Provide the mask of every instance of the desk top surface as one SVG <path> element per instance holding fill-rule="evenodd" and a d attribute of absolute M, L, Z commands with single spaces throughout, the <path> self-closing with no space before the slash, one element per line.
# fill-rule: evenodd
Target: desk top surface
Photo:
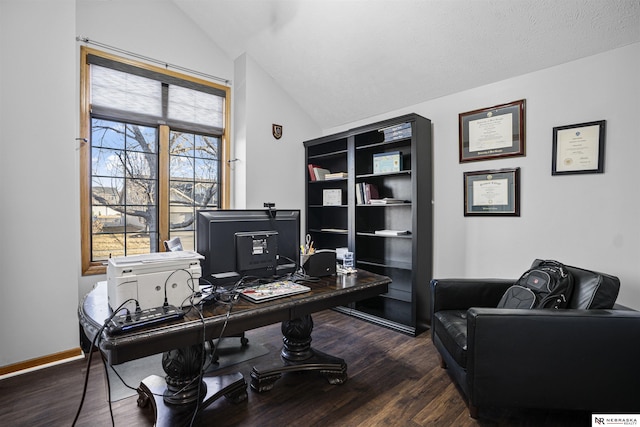
<path fill-rule="evenodd" d="M 99 346 L 111 364 L 119 364 L 131 360 L 217 338 L 223 330 L 226 337 L 259 327 L 300 317 L 304 315 L 378 295 L 387 291 L 388 285 L 391 281 L 388 277 L 375 274 L 359 269 L 358 272 L 350 275 L 337 275 L 321 278 L 317 282 L 303 283 L 311 288 L 309 292 L 260 303 L 253 303 L 241 298 L 237 300 L 229 312 L 229 305 L 217 303 L 206 305 L 199 311 L 194 308 L 185 307 L 186 314 L 184 318 L 118 335 L 109 335 L 102 330 Z M 108 305 L 106 282 L 101 282 L 85 296 L 78 309 L 80 323 L 88 337 L 92 340 L 101 329 L 105 320 L 113 313 Z"/>

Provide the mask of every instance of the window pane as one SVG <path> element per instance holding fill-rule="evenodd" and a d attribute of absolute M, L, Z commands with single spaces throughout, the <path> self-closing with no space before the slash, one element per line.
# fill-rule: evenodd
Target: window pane
<path fill-rule="evenodd" d="M 104 207 L 98 208 L 94 207 L 93 212 L 93 222 L 92 226 L 95 234 L 123 232 L 125 223 L 125 216 L 122 212 L 122 207 L 115 206 L 113 207 Z"/>
<path fill-rule="evenodd" d="M 213 183 L 217 182 L 218 174 L 218 163 L 214 161 L 210 160 L 199 159 L 195 159 L 195 180 L 201 180 Z"/>
<path fill-rule="evenodd" d="M 124 169 L 124 165 L 123 161 L 124 157 L 124 151 L 110 149 L 94 148 L 92 151 L 92 167 L 93 175 L 95 176 L 116 177 L 123 176 Z"/>
<path fill-rule="evenodd" d="M 172 231 L 181 230 L 195 230 L 194 211 L 193 206 L 182 206 L 172 205 L 170 208 L 170 217 L 171 229 Z"/>
<path fill-rule="evenodd" d="M 211 136 L 199 135 L 195 135 L 195 152 L 194 156 L 200 158 L 218 160 L 219 158 L 219 154 L 220 138 Z"/>
<path fill-rule="evenodd" d="M 142 113 L 159 117 L 162 117 L 162 87 L 159 81 L 91 64 L 91 104 L 95 106 L 104 106 L 115 110 Z"/>
<path fill-rule="evenodd" d="M 142 126 L 128 125 L 127 128 L 126 149 L 132 151 L 138 151 L 148 153 L 157 153 L 157 149 L 158 133 L 157 128 Z"/>
<path fill-rule="evenodd" d="M 124 180 L 122 179 L 103 177 L 96 177 L 94 176 L 92 180 L 92 196 L 94 206 L 99 205 L 114 205 L 121 204 L 123 200 Z"/>
<path fill-rule="evenodd" d="M 126 159 L 126 176 L 132 178 L 153 178 L 157 176 L 157 155 L 152 153 L 131 152 L 127 152 Z"/>
<path fill-rule="evenodd" d="M 192 123 L 223 128 L 223 111 L 224 105 L 223 98 L 218 96 L 174 85 L 169 85 L 169 92 L 168 117 L 170 119 Z"/>
<path fill-rule="evenodd" d="M 125 124 L 121 123 L 97 119 L 93 119 L 92 132 L 92 147 L 117 148 L 124 148 L 125 146 L 124 140 L 125 136 Z"/>
<path fill-rule="evenodd" d="M 151 242 L 155 242 L 159 239 L 156 233 L 137 233 L 135 234 L 127 234 L 126 241 L 126 251 L 127 255 L 144 254 L 151 252 Z"/>
<path fill-rule="evenodd" d="M 124 256 L 124 243 L 125 241 L 124 234 L 94 234 L 92 237 L 92 259 L 95 261 L 106 261 L 109 257 Z"/>
<path fill-rule="evenodd" d="M 213 183 L 209 183 L 197 182 L 195 189 L 195 199 L 197 206 L 204 207 L 218 207 L 218 185 Z"/>
<path fill-rule="evenodd" d="M 92 119 L 92 173 L 91 182 L 92 208 L 92 260 L 99 261 L 108 258 L 109 254 L 127 255 L 157 250 L 157 227 L 158 147 L 157 132 L 155 128 L 99 119 Z M 152 237 L 156 236 L 155 244 Z"/>
<path fill-rule="evenodd" d="M 157 181 L 144 179 L 127 179 L 126 184 L 126 204 L 131 204 L 152 206 L 156 205 Z"/>
<path fill-rule="evenodd" d="M 170 183 L 170 204 L 193 206 L 194 196 L 193 192 L 194 188 L 194 184 L 193 181 L 180 181 L 172 180 Z"/>
<path fill-rule="evenodd" d="M 191 133 L 176 132 L 172 132 L 170 140 L 170 154 L 177 156 L 193 156 L 194 135 Z"/>
<path fill-rule="evenodd" d="M 126 231 L 135 233 L 157 231 L 156 216 L 156 206 L 140 206 L 130 205 L 126 207 L 127 224 L 126 227 Z"/>
<path fill-rule="evenodd" d="M 194 159 L 189 157 L 179 156 L 173 156 L 172 154 L 170 162 L 170 175 L 171 179 L 183 178 L 192 179 L 194 178 Z"/>

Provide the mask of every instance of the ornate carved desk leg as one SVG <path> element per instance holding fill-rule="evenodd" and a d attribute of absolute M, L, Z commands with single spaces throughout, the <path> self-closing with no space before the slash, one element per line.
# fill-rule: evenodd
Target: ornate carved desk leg
<path fill-rule="evenodd" d="M 166 389 L 163 394 L 165 403 L 178 405 L 194 403 L 202 397 L 206 395 L 206 384 L 201 380 L 200 374 L 203 364 L 203 345 L 195 345 L 181 349 L 176 349 L 163 353 L 162 364 L 166 375 Z"/>
<path fill-rule="evenodd" d="M 266 368 L 254 366 L 251 372 L 251 388 L 259 392 L 271 390 L 276 382 L 284 372 L 309 371 L 318 371 L 325 377 L 330 384 L 341 384 L 347 381 L 347 366 L 344 360 L 315 350 L 311 346 L 311 334 L 313 327 L 313 320 L 309 314 L 300 318 L 290 320 L 282 323 L 283 345 L 279 359 Z"/>
<path fill-rule="evenodd" d="M 143 407 L 151 402 L 155 411 L 156 419 L 156 426 L 177 426 L 183 423 L 187 414 L 192 415 L 194 410 L 202 410 L 216 400 L 223 396 L 235 403 L 239 403 L 247 399 L 247 384 L 242 374 L 238 373 L 211 377 L 200 377 L 203 361 L 202 344 L 185 348 L 172 350 L 163 354 L 162 364 L 166 374 L 165 378 L 155 375 L 151 375 L 143 380 L 138 389 L 138 406 Z"/>

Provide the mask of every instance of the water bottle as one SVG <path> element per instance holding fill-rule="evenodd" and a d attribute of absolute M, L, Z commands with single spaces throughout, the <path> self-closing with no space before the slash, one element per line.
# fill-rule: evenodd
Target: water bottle
<path fill-rule="evenodd" d="M 354 266 L 354 261 L 353 252 L 345 252 L 343 256 L 343 268 L 346 269 L 352 269 Z"/>

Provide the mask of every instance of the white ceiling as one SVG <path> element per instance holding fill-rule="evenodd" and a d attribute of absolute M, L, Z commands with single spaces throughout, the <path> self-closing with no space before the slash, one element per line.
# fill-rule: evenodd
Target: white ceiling
<path fill-rule="evenodd" d="M 549 67 L 640 41 L 640 0 L 173 0 L 175 4 L 233 59 L 246 52 L 323 128 L 330 128 L 432 99 Z"/>

